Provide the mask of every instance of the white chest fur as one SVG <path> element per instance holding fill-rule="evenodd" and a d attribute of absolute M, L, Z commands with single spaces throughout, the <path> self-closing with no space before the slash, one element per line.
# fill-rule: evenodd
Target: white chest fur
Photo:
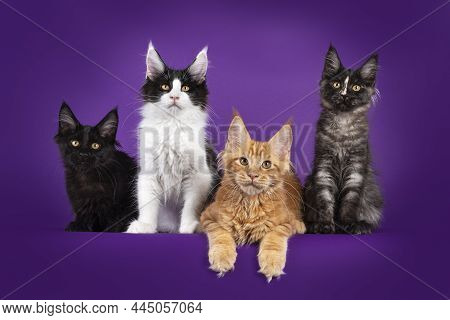
<path fill-rule="evenodd" d="M 141 172 L 151 175 L 157 175 L 165 188 L 170 188 L 175 184 L 181 185 L 186 176 L 208 169 L 206 164 L 205 139 L 206 114 L 200 110 L 177 110 L 173 113 L 168 110 L 164 115 L 164 110 L 161 110 L 155 105 L 149 103 L 143 106 L 143 115 L 144 117 L 139 126 L 139 149 Z"/>

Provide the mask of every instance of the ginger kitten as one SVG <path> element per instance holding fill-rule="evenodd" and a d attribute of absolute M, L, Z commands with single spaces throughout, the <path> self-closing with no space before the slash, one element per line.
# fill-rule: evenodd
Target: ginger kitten
<path fill-rule="evenodd" d="M 235 246 L 249 243 L 260 242 L 258 258 L 261 273 L 265 275 L 269 283 L 272 278 L 282 276 L 285 264 L 288 238 L 296 233 L 304 233 L 306 229 L 301 217 L 301 187 L 300 182 L 294 172 L 290 162 L 290 152 L 292 141 L 292 130 L 289 124 L 284 125 L 268 142 L 261 142 L 252 140 L 241 117 L 236 114 L 229 128 L 227 144 L 221 155 L 221 163 L 224 173 L 221 185 L 216 194 L 215 201 L 201 214 L 201 226 L 207 234 L 209 242 L 209 256 L 210 268 L 222 276 L 227 272 L 233 269 L 237 254 Z"/>

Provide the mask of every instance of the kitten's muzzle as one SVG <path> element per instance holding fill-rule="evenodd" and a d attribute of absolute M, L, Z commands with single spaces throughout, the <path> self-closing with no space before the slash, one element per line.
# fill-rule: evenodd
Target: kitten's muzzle
<path fill-rule="evenodd" d="M 174 107 L 181 109 L 181 108 L 177 103 L 180 99 L 180 97 L 178 96 L 170 96 L 169 98 L 171 99 L 172 103 L 173 104 L 169 105 L 169 108 Z"/>
<path fill-rule="evenodd" d="M 252 181 L 253 182 L 259 175 L 255 173 L 248 173 L 247 175 L 249 176 Z"/>

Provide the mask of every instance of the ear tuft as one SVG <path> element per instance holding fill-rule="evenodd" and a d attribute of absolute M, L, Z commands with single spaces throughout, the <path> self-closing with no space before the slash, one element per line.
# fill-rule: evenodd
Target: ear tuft
<path fill-rule="evenodd" d="M 148 79 L 153 80 L 160 74 L 164 72 L 166 67 L 164 63 L 159 54 L 154 47 L 151 41 L 150 41 L 147 52 L 146 61 L 147 68 L 146 71 L 146 76 Z"/>
<path fill-rule="evenodd" d="M 377 54 L 373 54 L 361 67 L 359 70 L 362 78 L 369 81 L 374 82 L 376 77 L 376 75 L 378 68 L 378 56 Z"/>
<path fill-rule="evenodd" d="M 242 118 L 238 115 L 234 115 L 228 130 L 228 136 L 226 145 L 226 149 L 232 152 L 236 152 L 243 149 L 246 145 L 251 139 Z"/>
<path fill-rule="evenodd" d="M 290 160 L 290 152 L 293 140 L 293 134 L 291 124 L 287 123 L 269 140 L 269 144 L 273 153 L 277 155 L 281 160 Z"/>
<path fill-rule="evenodd" d="M 66 133 L 75 131 L 76 129 L 80 124 L 79 122 L 70 108 L 68 104 L 64 101 L 63 101 L 60 109 L 58 123 L 59 121 L 59 133 L 63 134 Z"/>
<path fill-rule="evenodd" d="M 233 118 L 236 117 L 240 117 L 242 118 L 239 113 L 236 107 L 232 107 L 232 110 Z"/>
<path fill-rule="evenodd" d="M 326 55 L 325 62 L 325 63 L 322 76 L 323 78 L 327 77 L 331 77 L 336 75 L 342 67 L 342 64 L 337 52 L 335 48 L 330 44 L 330 46 Z"/>
<path fill-rule="evenodd" d="M 111 139 L 115 139 L 118 126 L 118 115 L 117 108 L 115 108 L 109 112 L 97 125 L 96 127 L 100 135 L 104 138 Z"/>
<path fill-rule="evenodd" d="M 199 83 L 203 82 L 206 78 L 206 74 L 208 66 L 208 60 L 207 53 L 208 47 L 204 47 L 198 54 L 192 64 L 188 67 L 188 71 L 189 73 L 193 78 L 193 79 Z"/>

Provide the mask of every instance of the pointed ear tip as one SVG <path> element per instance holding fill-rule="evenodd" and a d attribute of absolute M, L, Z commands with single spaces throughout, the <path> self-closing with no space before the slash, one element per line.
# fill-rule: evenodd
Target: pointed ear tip
<path fill-rule="evenodd" d="M 292 128 L 294 124 L 294 120 L 291 116 L 284 125 L 285 126 L 289 127 L 292 131 Z"/>
<path fill-rule="evenodd" d="M 330 42 L 328 50 L 328 52 L 332 52 L 336 53 L 338 51 L 336 49 L 331 42 Z"/>
<path fill-rule="evenodd" d="M 198 59 L 200 57 L 204 56 L 206 60 L 206 63 L 208 59 L 207 57 L 207 53 L 208 47 L 206 46 L 197 54 L 196 59 Z"/>
<path fill-rule="evenodd" d="M 117 119 L 118 117 L 118 109 L 119 108 L 115 107 L 110 111 L 110 114 L 113 114 Z"/>
<path fill-rule="evenodd" d="M 293 134 L 293 132 L 291 124 L 286 123 L 280 130 L 286 130 L 288 131 L 290 136 L 294 135 Z"/>
<path fill-rule="evenodd" d="M 150 52 L 157 52 L 152 42 L 150 40 L 147 51 L 147 56 L 148 56 Z"/>
<path fill-rule="evenodd" d="M 60 107 L 60 113 L 63 112 L 71 112 L 69 105 L 64 101 L 63 101 Z"/>
<path fill-rule="evenodd" d="M 232 123 L 238 122 L 242 122 L 243 124 L 243 120 L 242 118 L 239 114 L 235 114 L 234 116 L 233 114 Z"/>

